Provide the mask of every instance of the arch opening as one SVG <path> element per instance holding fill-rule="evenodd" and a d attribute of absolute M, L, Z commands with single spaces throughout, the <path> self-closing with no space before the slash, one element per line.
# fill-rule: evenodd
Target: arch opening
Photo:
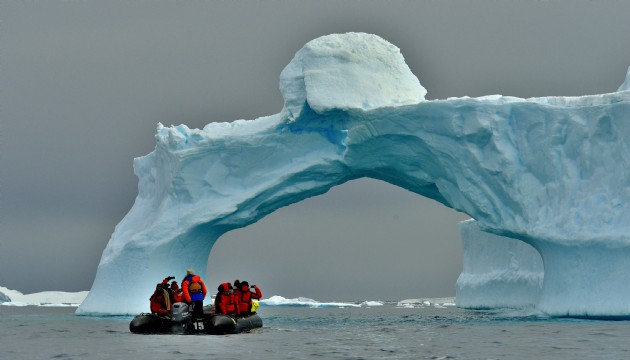
<path fill-rule="evenodd" d="M 209 256 L 207 278 L 209 284 L 243 279 L 262 285 L 264 296 L 279 295 L 289 298 L 304 297 L 325 301 L 397 300 L 408 298 L 454 296 L 456 280 L 462 269 L 462 254 L 458 223 L 468 217 L 432 200 L 379 180 L 361 178 L 334 187 L 325 194 L 303 200 L 277 210 L 255 223 L 223 234 L 215 244 Z"/>

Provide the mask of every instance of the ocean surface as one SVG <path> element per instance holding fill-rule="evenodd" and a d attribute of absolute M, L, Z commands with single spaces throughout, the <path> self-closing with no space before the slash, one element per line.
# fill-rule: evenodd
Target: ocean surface
<path fill-rule="evenodd" d="M 264 327 L 248 333 L 222 336 L 200 335 L 140 335 L 130 333 L 128 327 L 131 317 L 88 317 L 73 315 L 76 307 L 16 306 L 0 306 L 0 359 L 236 359 L 240 360 L 249 359 L 630 359 L 630 321 L 611 321 L 553 318 L 521 310 L 479 311 L 461 309 L 447 304 L 418 303 L 414 304 L 386 303 L 364 303 L 359 306 L 342 306 L 332 304 L 316 307 L 300 304 L 273 306 L 262 304 L 258 311 L 264 322 Z"/>

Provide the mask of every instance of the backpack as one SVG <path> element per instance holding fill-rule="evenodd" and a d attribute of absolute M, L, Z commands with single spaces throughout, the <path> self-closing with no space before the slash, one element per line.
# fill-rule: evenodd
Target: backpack
<path fill-rule="evenodd" d="M 189 285 L 188 289 L 191 294 L 197 293 L 201 293 L 202 292 L 202 288 L 201 284 L 197 282 L 194 282 Z"/>

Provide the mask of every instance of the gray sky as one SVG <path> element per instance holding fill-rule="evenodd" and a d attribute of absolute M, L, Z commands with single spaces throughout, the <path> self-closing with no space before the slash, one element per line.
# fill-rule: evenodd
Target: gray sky
<path fill-rule="evenodd" d="M 278 87 L 279 73 L 306 42 L 325 34 L 357 31 L 377 34 L 399 47 L 414 74 L 428 91 L 427 99 L 495 94 L 518 96 L 579 95 L 612 92 L 622 83 L 630 60 L 630 1 L 457 1 L 204 1 L 16 1 L 0 0 L 0 285 L 27 293 L 46 290 L 80 291 L 90 289 L 103 248 L 117 224 L 131 207 L 137 192 L 137 179 L 133 174 L 132 159 L 153 151 L 156 123 L 203 127 L 207 122 L 255 118 L 280 112 L 283 103 Z M 219 239 L 210 257 L 208 285 L 239 278 L 260 284 L 264 295 L 304 296 L 322 300 L 393 300 L 424 296 L 452 296 L 462 260 L 458 221 L 468 217 L 434 202 L 388 184 L 371 180 L 359 180 L 276 212 L 248 228 L 236 230 Z"/>

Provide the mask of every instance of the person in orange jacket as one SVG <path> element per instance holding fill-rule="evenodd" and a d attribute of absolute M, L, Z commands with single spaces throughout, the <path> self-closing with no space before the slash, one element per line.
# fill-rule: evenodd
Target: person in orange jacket
<path fill-rule="evenodd" d="M 203 318 L 203 301 L 207 293 L 206 287 L 204 283 L 201 279 L 199 275 L 196 275 L 192 269 L 188 269 L 187 274 L 182 282 L 182 290 L 185 302 L 193 305 L 193 316 L 196 318 Z"/>
<path fill-rule="evenodd" d="M 239 310 L 237 305 L 235 296 L 232 290 L 230 283 L 222 283 L 218 288 L 218 292 L 215 298 L 215 314 L 232 315 L 236 314 L 237 315 L 239 314 Z"/>
<path fill-rule="evenodd" d="M 234 292 L 238 308 L 241 315 L 246 315 L 251 313 L 252 299 L 262 299 L 262 294 L 260 290 L 257 285 L 251 285 L 255 292 L 251 292 L 249 285 L 247 281 L 242 281 L 244 282 L 240 282 L 240 288 L 235 290 Z"/>
<path fill-rule="evenodd" d="M 156 288 L 153 294 L 150 298 L 150 309 L 152 313 L 162 316 L 170 316 L 170 311 L 171 307 L 170 298 L 169 292 L 165 289 L 163 283 L 156 284 Z"/>
<path fill-rule="evenodd" d="M 172 303 L 180 302 L 184 302 L 184 297 L 183 290 L 179 288 L 179 286 L 177 282 L 176 281 L 172 281 L 170 285 L 170 286 L 172 293 Z"/>

